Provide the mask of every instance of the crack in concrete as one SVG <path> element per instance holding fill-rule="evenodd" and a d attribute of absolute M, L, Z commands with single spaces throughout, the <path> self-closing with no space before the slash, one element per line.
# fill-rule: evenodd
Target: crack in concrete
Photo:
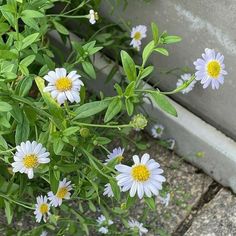
<path fill-rule="evenodd" d="M 188 230 L 191 226 L 193 221 L 197 215 L 198 213 L 204 206 L 205 205 L 211 201 L 222 188 L 222 186 L 216 182 L 214 181 L 209 187 L 207 191 L 203 194 L 198 202 L 193 208 L 190 213 L 183 221 L 172 235 L 175 236 L 183 236 Z"/>

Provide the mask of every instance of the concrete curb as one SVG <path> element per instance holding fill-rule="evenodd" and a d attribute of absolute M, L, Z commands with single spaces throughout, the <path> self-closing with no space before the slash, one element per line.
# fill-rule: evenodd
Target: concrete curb
<path fill-rule="evenodd" d="M 165 136 L 168 137 L 172 136 L 176 141 L 177 145 L 175 150 L 177 154 L 201 169 L 224 186 L 230 187 L 236 194 L 236 142 L 229 138 L 219 131 L 177 103 L 170 99 L 171 102 L 177 110 L 178 114 L 178 118 L 173 117 L 163 112 L 156 106 L 151 104 L 150 100 L 146 99 L 143 107 L 152 118 L 165 126 Z M 101 91 L 106 92 L 107 95 L 115 93 L 114 91 L 112 83 L 106 84 L 105 79 L 114 64 L 111 60 L 107 59 L 104 55 L 98 53 L 93 57 L 94 64 L 97 70 L 97 79 L 95 85 L 95 81 L 85 81 L 88 87 L 95 92 Z M 49 35 L 62 47 L 66 49 L 63 43 L 55 32 Z M 120 81 L 120 77 L 118 74 L 114 76 L 114 81 Z M 75 41 L 80 39 L 71 33 L 71 38 Z M 148 128 L 148 132 L 150 132 L 150 128 Z"/>

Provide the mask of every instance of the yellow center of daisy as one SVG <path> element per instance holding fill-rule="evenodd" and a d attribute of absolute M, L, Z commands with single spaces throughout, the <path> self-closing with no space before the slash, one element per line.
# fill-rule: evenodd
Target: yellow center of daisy
<path fill-rule="evenodd" d="M 215 60 L 212 61 L 207 64 L 207 72 L 209 76 L 216 79 L 216 77 L 217 79 L 219 75 L 221 70 L 221 66 L 219 62 Z"/>
<path fill-rule="evenodd" d="M 134 39 L 136 40 L 140 40 L 141 38 L 141 33 L 140 32 L 136 32 L 134 35 Z"/>
<path fill-rule="evenodd" d="M 65 197 L 65 196 L 68 192 L 68 189 L 65 187 L 61 187 L 57 192 L 56 196 L 59 198 L 61 198 L 61 199 Z"/>
<path fill-rule="evenodd" d="M 62 77 L 58 79 L 57 79 L 55 83 L 56 89 L 62 92 L 69 90 L 72 88 L 72 81 L 67 77 Z"/>
<path fill-rule="evenodd" d="M 41 214 L 44 214 L 48 212 L 49 208 L 48 209 L 48 204 L 44 203 L 42 205 L 41 203 L 39 210 Z"/>
<path fill-rule="evenodd" d="M 38 163 L 38 159 L 36 155 L 32 154 L 28 155 L 26 155 L 23 160 L 23 165 L 27 168 L 32 168 L 36 167 Z"/>
<path fill-rule="evenodd" d="M 143 182 L 148 180 L 150 176 L 150 172 L 146 166 L 141 164 L 139 165 L 138 165 L 132 168 L 132 170 L 131 174 L 134 180 L 138 181 Z"/>

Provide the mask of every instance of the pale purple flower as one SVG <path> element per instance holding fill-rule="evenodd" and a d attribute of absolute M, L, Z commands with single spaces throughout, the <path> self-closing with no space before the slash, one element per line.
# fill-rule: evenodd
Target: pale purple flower
<path fill-rule="evenodd" d="M 225 69 L 224 61 L 224 57 L 222 54 L 218 53 L 213 49 L 210 49 L 206 48 L 204 53 L 202 54 L 202 58 L 197 59 L 194 63 L 195 67 L 197 71 L 195 74 L 196 78 L 196 80 L 200 80 L 203 85 L 204 89 L 208 87 L 211 83 L 212 89 L 218 89 L 220 84 L 224 84 L 224 75 L 227 75 L 227 72 L 223 69 Z"/>

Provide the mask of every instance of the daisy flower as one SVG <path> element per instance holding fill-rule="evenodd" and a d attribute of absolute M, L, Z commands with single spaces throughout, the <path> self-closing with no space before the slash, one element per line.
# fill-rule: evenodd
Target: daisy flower
<path fill-rule="evenodd" d="M 160 124 L 155 124 L 151 129 L 151 133 L 154 138 L 160 138 L 162 135 L 164 130 L 164 126 Z"/>
<path fill-rule="evenodd" d="M 176 83 L 177 88 L 183 85 L 185 81 L 186 82 L 189 81 L 191 79 L 192 75 L 190 74 L 183 74 L 179 80 L 178 78 L 177 85 Z M 181 93 L 184 94 L 189 93 L 194 87 L 197 81 L 195 80 L 194 80 L 188 85 L 189 86 L 181 90 Z"/>
<path fill-rule="evenodd" d="M 136 49 L 139 51 L 140 49 L 141 44 L 141 40 L 146 37 L 146 35 L 147 27 L 144 25 L 139 25 L 137 26 L 132 28 L 131 35 L 132 40 L 130 44 L 131 45 Z"/>
<path fill-rule="evenodd" d="M 81 88 L 84 84 L 83 83 L 79 78 L 82 76 L 78 75 L 76 71 L 71 71 L 67 76 L 67 72 L 66 69 L 62 68 L 56 68 L 55 71 L 49 71 L 47 75 L 44 76 L 44 79 L 49 82 L 47 86 L 44 88 L 44 92 L 50 92 L 53 99 L 56 99 L 57 101 L 60 105 L 64 103 L 67 99 L 72 103 L 74 102 L 79 103 L 80 101 L 80 96 L 79 92 Z"/>
<path fill-rule="evenodd" d="M 107 220 L 105 216 L 104 215 L 100 215 L 102 216 L 99 216 L 97 220 L 96 220 L 99 225 L 101 225 L 105 223 L 109 225 L 112 225 L 114 222 L 111 220 Z"/>
<path fill-rule="evenodd" d="M 166 197 L 164 198 L 160 196 L 158 196 L 159 201 L 160 199 L 161 204 L 165 205 L 166 208 L 169 204 L 170 200 L 170 193 L 167 193 Z"/>
<path fill-rule="evenodd" d="M 95 24 L 98 19 L 98 13 L 96 12 L 92 9 L 89 11 L 89 21 L 91 24 Z"/>
<path fill-rule="evenodd" d="M 102 223 L 106 222 L 106 217 L 103 215 L 100 216 L 96 219 L 98 220 L 96 220 L 99 225 L 104 224 Z"/>
<path fill-rule="evenodd" d="M 166 179 L 161 175 L 163 171 L 160 166 L 155 160 L 151 159 L 149 154 L 145 153 L 140 160 L 138 156 L 134 154 L 133 159 L 134 163 L 131 167 L 123 164 L 119 164 L 115 166 L 116 170 L 121 173 L 116 177 L 118 184 L 123 192 L 130 190 L 130 197 L 134 197 L 136 193 L 141 200 L 145 194 L 148 198 L 152 196 L 152 194 L 157 195 L 162 188 L 162 184 Z"/>
<path fill-rule="evenodd" d="M 142 236 L 142 234 L 146 234 L 148 231 L 148 229 L 144 227 L 143 228 L 143 223 L 138 222 L 137 220 L 131 219 L 129 222 L 128 220 L 128 224 L 130 228 L 134 230 L 138 230 L 140 236 Z"/>
<path fill-rule="evenodd" d="M 27 174 L 29 179 L 33 179 L 34 174 L 33 170 L 40 164 L 50 163 L 50 158 L 46 158 L 50 155 L 46 150 L 41 144 L 34 141 L 31 144 L 30 140 L 25 142 L 27 143 L 23 142 L 18 146 L 16 146 L 17 151 L 14 156 L 14 161 L 16 161 L 12 163 L 13 171 L 14 172 L 18 172 Z"/>
<path fill-rule="evenodd" d="M 62 199 L 70 199 L 70 195 L 71 195 L 70 191 L 72 190 L 71 181 L 68 181 L 68 183 L 65 177 L 62 182 L 61 180 L 59 183 L 59 186 L 56 194 L 54 195 L 52 191 L 51 190 L 48 194 L 48 197 L 50 201 L 50 204 L 55 207 L 60 206 L 62 203 Z"/>
<path fill-rule="evenodd" d="M 107 234 L 108 232 L 108 228 L 106 227 L 100 227 L 98 231 L 103 234 Z"/>
<path fill-rule="evenodd" d="M 47 203 L 48 199 L 47 196 L 44 196 L 44 197 L 41 195 L 36 198 L 37 202 L 37 204 L 35 204 L 35 208 L 36 208 L 34 212 L 36 218 L 36 222 L 38 222 L 39 223 L 41 221 L 42 217 L 45 223 L 47 219 L 50 214 L 49 209 L 50 211 L 50 205 L 51 204 Z"/>
<path fill-rule="evenodd" d="M 114 194 L 111 187 L 110 183 L 107 183 L 105 186 L 103 195 L 106 196 L 107 195 L 109 197 L 114 197 Z"/>
<path fill-rule="evenodd" d="M 112 160 L 117 159 L 120 161 L 121 161 L 125 158 L 123 157 L 124 149 L 124 148 L 119 147 L 114 149 L 113 150 L 110 154 L 107 155 L 108 159 L 105 160 L 106 164 L 107 163 Z"/>
<path fill-rule="evenodd" d="M 194 64 L 197 71 L 195 74 L 196 78 L 196 80 L 200 80 L 203 85 L 204 89 L 208 87 L 211 83 L 212 89 L 218 89 L 220 84 L 224 84 L 224 75 L 227 75 L 227 72 L 223 69 L 225 69 L 224 61 L 224 57 L 222 54 L 218 53 L 213 49 L 210 49 L 206 48 L 204 53 L 202 54 L 202 58 L 197 59 L 193 64 Z"/>

